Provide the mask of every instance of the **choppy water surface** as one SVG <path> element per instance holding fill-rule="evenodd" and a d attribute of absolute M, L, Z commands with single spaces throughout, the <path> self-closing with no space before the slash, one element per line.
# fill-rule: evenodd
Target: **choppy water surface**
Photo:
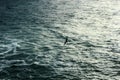
<path fill-rule="evenodd" d="M 120 0 L 1 0 L 0 3 L 0 79 L 3 80 L 61 80 L 120 80 Z M 63 45 L 66 35 L 68 38 L 68 43 L 65 45 Z"/>

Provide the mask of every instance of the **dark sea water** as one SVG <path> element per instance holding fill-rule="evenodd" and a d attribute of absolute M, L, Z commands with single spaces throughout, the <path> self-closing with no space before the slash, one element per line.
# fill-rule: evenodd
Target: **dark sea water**
<path fill-rule="evenodd" d="M 120 80 L 120 0 L 0 0 L 0 80 Z M 64 43 L 66 37 L 68 37 L 68 41 L 65 46 Z"/>

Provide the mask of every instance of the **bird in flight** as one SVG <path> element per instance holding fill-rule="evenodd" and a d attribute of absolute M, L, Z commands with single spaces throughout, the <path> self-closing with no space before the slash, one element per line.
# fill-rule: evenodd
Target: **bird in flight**
<path fill-rule="evenodd" d="M 64 46 L 68 41 L 68 37 L 66 37 L 65 39 Z"/>

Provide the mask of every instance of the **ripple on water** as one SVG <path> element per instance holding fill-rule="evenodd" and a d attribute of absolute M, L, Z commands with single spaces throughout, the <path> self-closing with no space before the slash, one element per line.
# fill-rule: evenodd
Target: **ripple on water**
<path fill-rule="evenodd" d="M 14 80 L 17 79 L 39 79 L 39 78 L 43 80 L 47 79 L 52 77 L 51 74 L 54 76 L 56 74 L 52 73 L 54 72 L 54 70 L 51 66 L 47 65 L 49 66 L 45 65 L 44 67 L 44 65 L 34 64 L 27 64 L 23 65 L 12 65 L 8 67 L 4 68 L 5 69 L 1 71 L 0 74 L 7 77 L 8 78 L 10 78 Z M 1 77 L 2 79 L 2 76 Z"/>

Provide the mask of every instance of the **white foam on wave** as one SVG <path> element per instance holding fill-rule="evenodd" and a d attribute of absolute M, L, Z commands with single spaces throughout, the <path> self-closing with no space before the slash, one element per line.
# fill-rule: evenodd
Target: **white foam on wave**
<path fill-rule="evenodd" d="M 17 46 L 19 49 L 20 45 L 18 44 L 22 41 L 15 39 L 7 39 L 10 40 L 10 44 L 4 44 L 0 45 L 0 47 L 5 48 L 7 48 L 7 50 L 3 52 L 0 53 L 0 55 L 3 55 L 12 51 L 14 53 L 16 53 L 17 49 L 16 51 Z"/>

